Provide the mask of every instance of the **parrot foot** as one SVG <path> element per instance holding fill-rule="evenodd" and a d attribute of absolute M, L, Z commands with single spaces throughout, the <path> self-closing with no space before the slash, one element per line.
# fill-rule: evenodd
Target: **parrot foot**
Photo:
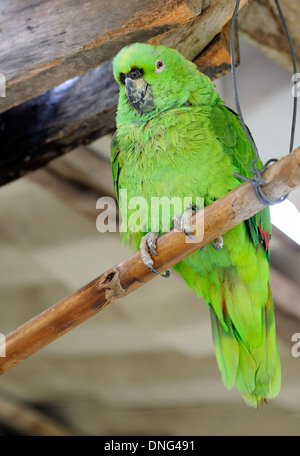
<path fill-rule="evenodd" d="M 152 258 L 150 252 L 154 255 L 157 256 L 156 247 L 157 240 L 159 236 L 159 234 L 154 232 L 150 232 L 144 236 L 141 240 L 140 245 L 140 249 L 141 257 L 143 262 L 148 268 L 148 269 L 154 273 L 159 274 L 164 278 L 166 278 L 170 277 L 170 270 L 168 270 L 163 273 L 162 274 L 153 267 L 153 263 L 154 263 Z"/>
<path fill-rule="evenodd" d="M 192 235 L 193 229 L 191 222 L 191 219 L 193 215 L 196 211 L 191 208 L 189 208 L 180 216 L 174 216 L 172 220 L 173 222 L 174 228 L 179 231 L 183 231 L 191 240 L 196 241 L 197 239 Z M 220 236 L 210 243 L 215 250 L 219 250 L 222 249 L 223 245 L 223 238 L 224 237 Z M 207 247 L 207 245 L 206 245 L 199 249 L 205 251 Z"/>
<path fill-rule="evenodd" d="M 177 231 L 183 231 L 185 235 L 191 239 L 191 240 L 196 241 L 197 239 L 192 235 L 193 229 L 191 222 L 191 219 L 195 211 L 190 208 L 183 212 L 184 213 L 180 216 L 174 216 L 172 220 L 174 227 Z"/>
<path fill-rule="evenodd" d="M 216 250 L 218 250 L 222 249 L 223 245 L 223 238 L 224 237 L 220 236 L 219 237 L 215 239 L 215 240 L 211 242 L 212 247 Z"/>

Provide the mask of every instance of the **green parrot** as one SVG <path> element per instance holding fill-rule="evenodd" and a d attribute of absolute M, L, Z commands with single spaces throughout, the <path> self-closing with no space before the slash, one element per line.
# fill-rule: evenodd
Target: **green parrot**
<path fill-rule="evenodd" d="M 205 206 L 222 197 L 241 184 L 241 180 L 233 175 L 233 171 L 251 178 L 250 164 L 254 157 L 254 152 L 244 132 L 237 114 L 224 105 L 210 79 L 198 71 L 196 65 L 186 59 L 177 51 L 161 45 L 156 46 L 140 43 L 135 43 L 125 47 L 115 57 L 113 63 L 114 76 L 120 88 L 116 122 L 117 128 L 111 144 L 112 172 L 116 194 L 121 212 L 124 242 L 131 242 L 134 249 L 140 249 L 143 261 L 154 273 L 158 273 L 153 266 L 157 238 L 165 232 L 160 213 L 155 215 L 151 209 L 152 198 L 187 198 L 192 201 L 190 209 L 182 206 L 181 213 L 170 205 L 170 227 L 178 227 L 192 238 L 190 221 L 191 209 L 196 210 L 195 202 L 197 197 L 202 197 Z M 196 293 L 204 299 L 210 311 L 213 339 L 217 361 L 224 385 L 229 389 L 237 387 L 248 405 L 255 407 L 278 394 L 281 382 L 281 370 L 277 344 L 273 303 L 269 281 L 269 244 L 271 232 L 269 207 L 229 231 L 204 248 L 198 250 L 173 267 Z M 133 207 L 126 207 L 120 194 L 126 190 L 126 201 L 136 201 L 136 197 L 143 197 L 148 204 L 148 210 L 139 210 L 134 224 L 129 222 L 133 219 Z M 153 224 L 158 228 L 151 231 Z M 263 167 L 260 160 L 258 166 Z"/>

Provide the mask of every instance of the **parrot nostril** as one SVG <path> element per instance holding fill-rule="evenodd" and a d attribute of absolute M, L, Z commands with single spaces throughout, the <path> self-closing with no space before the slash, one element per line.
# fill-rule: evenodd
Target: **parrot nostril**
<path fill-rule="evenodd" d="M 142 78 L 144 73 L 143 69 L 135 68 L 133 68 L 130 72 L 125 75 L 125 79 L 127 77 L 134 80 Z"/>
<path fill-rule="evenodd" d="M 143 69 L 135 68 L 133 68 L 130 72 L 126 74 L 124 73 L 123 72 L 119 74 L 120 80 L 122 84 L 126 84 L 125 83 L 127 77 L 133 80 L 136 80 L 142 78 L 144 73 Z"/>

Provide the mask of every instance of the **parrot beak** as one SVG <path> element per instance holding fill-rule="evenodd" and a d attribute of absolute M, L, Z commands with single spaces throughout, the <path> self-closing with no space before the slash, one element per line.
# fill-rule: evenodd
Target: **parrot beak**
<path fill-rule="evenodd" d="M 137 79 L 132 79 L 128 76 L 126 76 L 125 83 L 125 91 L 128 99 L 132 106 L 139 114 L 143 114 L 152 111 L 155 107 L 152 94 L 150 85 L 141 77 Z"/>

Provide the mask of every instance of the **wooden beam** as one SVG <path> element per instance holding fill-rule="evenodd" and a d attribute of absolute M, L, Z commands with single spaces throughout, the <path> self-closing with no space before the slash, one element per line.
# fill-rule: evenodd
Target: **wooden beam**
<path fill-rule="evenodd" d="M 114 189 L 111 171 L 111 164 L 107 161 L 89 151 L 86 147 L 81 146 L 71 153 L 57 159 L 53 161 L 43 168 L 31 173 L 30 179 L 52 192 L 65 201 L 72 207 L 95 221 L 99 213 L 96 207 L 96 201 L 102 196 L 115 197 Z"/>
<path fill-rule="evenodd" d="M 208 76 L 213 80 L 226 74 L 231 71 L 230 39 L 230 20 L 224 27 L 220 33 L 216 35 L 212 42 L 194 59 L 194 62 L 200 71 Z M 240 62 L 238 32 L 236 26 L 235 35 L 235 65 L 238 66 Z"/>
<path fill-rule="evenodd" d="M 0 112 L 10 109 L 70 79 L 83 74 L 110 60 L 124 45 L 134 42 L 146 42 L 158 36 L 165 40 L 172 30 L 167 43 L 176 43 L 177 28 L 181 37 L 189 38 L 188 46 L 184 46 L 189 53 L 194 52 L 193 59 L 208 44 L 228 20 L 233 10 L 234 0 L 128 0 L 124 9 L 124 0 L 85 0 L 78 2 L 71 0 L 42 0 L 37 3 L 31 0 L 24 5 L 18 0 L 2 0 L 0 5 L 1 29 L 0 52 L 0 72 L 6 77 L 6 98 L 0 98 Z M 202 17 L 207 9 L 210 20 L 208 24 L 204 16 L 201 38 L 199 40 L 199 29 Z"/>
<path fill-rule="evenodd" d="M 275 305 L 276 317 L 276 323 L 277 331 L 281 338 L 290 344 L 292 335 L 299 332 L 300 322 L 300 286 L 275 269 L 271 267 L 270 278 L 270 282 Z"/>
<path fill-rule="evenodd" d="M 24 5 L 18 0 L 1 0 L 2 31 L 0 45 L 0 70 L 7 78 L 7 97 L 1 100 L 1 111 L 17 105 L 58 85 L 71 78 L 83 74 L 109 60 L 126 44 L 135 41 L 144 41 L 159 33 L 163 33 L 187 22 L 202 12 L 203 0 L 127 0 L 125 9 L 123 0 L 86 0 L 75 2 L 73 0 L 29 1 Z"/>
<path fill-rule="evenodd" d="M 295 283 L 291 280 L 286 277 L 281 273 L 275 269 L 271 267 L 271 281 L 270 279 L 271 287 L 273 292 L 276 296 L 276 303 L 279 308 L 285 313 L 299 320 L 300 322 L 300 285 Z M 299 327 L 298 330 L 299 333 Z"/>
<path fill-rule="evenodd" d="M 139 251 L 133 255 L 121 262 L 63 300 L 49 308 L 6 336 L 6 357 L 0 358 L 0 373 L 3 373 L 56 339 L 109 305 L 113 302 L 129 294 L 157 276 L 151 272 L 144 264 Z M 158 257 L 156 257 L 154 266 L 161 272 L 173 266 L 187 256 L 261 210 L 264 206 L 256 197 L 254 189 L 250 183 L 244 183 L 223 198 L 214 202 L 203 210 L 204 219 L 197 214 L 192 219 L 193 226 L 203 233 L 199 242 L 187 243 L 185 233 L 172 231 L 158 238 L 157 249 Z M 284 196 L 300 185 L 300 147 L 297 150 L 277 162 L 268 168 L 262 176 L 268 183 L 264 184 L 263 188 L 267 196 L 275 200 Z M 204 220 L 204 230 L 202 230 L 202 220 Z"/>
<path fill-rule="evenodd" d="M 175 30 L 173 30 L 161 37 L 156 37 L 148 42 L 160 43 L 176 49 L 184 55 L 188 60 L 194 60 L 199 53 L 212 41 L 217 34 L 219 34 L 231 18 L 236 4 L 236 0 L 210 0 L 201 15 L 190 21 L 186 25 Z M 248 0 L 240 0 L 240 12 L 245 4 L 246 5 Z"/>
<path fill-rule="evenodd" d="M 90 189 L 94 191 L 95 195 L 103 196 L 107 196 L 115 198 L 115 194 L 111 170 L 111 162 L 97 155 L 84 146 L 80 146 L 70 154 L 67 154 L 49 163 L 44 169 L 59 177 L 63 181 L 74 183 L 79 187 Z M 43 170 L 39 170 L 30 176 L 35 180 L 38 175 Z M 38 179 L 42 181 L 39 177 Z"/>
<path fill-rule="evenodd" d="M 0 186 L 45 165 L 50 161 L 82 144 L 87 144 L 115 129 L 115 114 L 118 97 L 118 86 L 112 75 L 112 64 L 108 62 L 73 80 L 68 81 L 57 87 L 17 107 L 0 114 L 0 138 L 1 144 L 0 167 Z M 220 32 L 195 60 L 199 70 L 207 74 L 213 79 L 220 76 L 226 72 L 230 71 L 229 40 L 229 29 L 227 24 L 224 29 Z"/>
<path fill-rule="evenodd" d="M 74 435 L 63 426 L 46 416 L 42 413 L 27 406 L 0 396 L 0 422 L 8 428 L 27 436 L 70 436 Z"/>
<path fill-rule="evenodd" d="M 0 136 L 1 144 L 0 167 L 0 186 L 27 173 L 43 166 L 50 161 L 82 144 L 88 143 L 113 131 L 115 127 L 115 114 L 118 95 L 118 84 L 113 80 L 111 63 L 106 63 L 95 70 L 91 71 L 80 77 L 65 83 L 27 102 L 0 115 Z"/>
<path fill-rule="evenodd" d="M 292 72 L 292 61 L 287 38 L 279 15 L 274 0 L 252 0 L 239 14 L 239 24 L 240 30 L 247 40 L 259 48 L 279 64 Z M 289 28 L 296 54 L 297 61 L 300 69 L 300 30 L 299 26 L 300 16 L 300 1 L 281 0 L 280 4 Z"/>

